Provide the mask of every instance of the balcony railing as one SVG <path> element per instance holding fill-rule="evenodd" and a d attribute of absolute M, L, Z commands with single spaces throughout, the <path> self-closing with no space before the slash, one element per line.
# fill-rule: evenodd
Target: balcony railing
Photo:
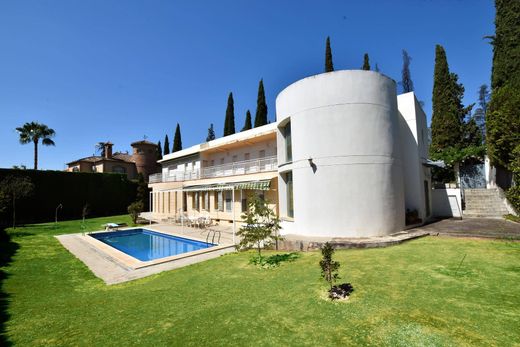
<path fill-rule="evenodd" d="M 205 167 L 199 170 L 179 171 L 173 171 L 166 174 L 161 173 L 150 175 L 149 180 L 150 183 L 170 182 L 176 182 L 190 180 L 238 175 L 270 171 L 274 171 L 277 170 L 277 159 L 275 155 L 271 157 L 242 161 L 226 164 Z"/>

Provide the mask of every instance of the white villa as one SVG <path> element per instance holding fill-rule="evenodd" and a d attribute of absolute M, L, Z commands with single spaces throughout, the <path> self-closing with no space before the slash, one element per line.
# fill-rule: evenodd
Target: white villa
<path fill-rule="evenodd" d="M 264 195 L 282 221 L 282 234 L 333 237 L 366 237 L 386 235 L 404 230 L 406 210 L 414 211 L 423 223 L 432 216 L 430 165 L 428 158 L 428 147 L 426 117 L 413 92 L 397 95 L 395 81 L 377 72 L 357 70 L 345 70 L 320 74 L 297 81 L 283 90 L 276 99 L 276 122 L 204 143 L 167 155 L 160 162 L 162 173 L 150 176 L 151 197 L 150 210 L 156 220 L 178 219 L 182 216 L 209 216 L 213 222 L 238 228 L 250 194 L 256 192 Z"/>

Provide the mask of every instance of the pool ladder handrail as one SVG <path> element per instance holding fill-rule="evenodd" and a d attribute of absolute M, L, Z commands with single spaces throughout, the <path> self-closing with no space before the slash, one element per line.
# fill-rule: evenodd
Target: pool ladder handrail
<path fill-rule="evenodd" d="M 217 231 L 219 235 L 218 237 L 217 244 L 221 243 L 220 242 L 221 235 L 221 231 L 219 230 L 212 229 L 208 229 L 208 233 L 206 239 L 206 243 L 209 244 L 209 237 L 212 231 L 213 232 L 212 241 L 211 243 L 214 244 L 216 243 L 214 241 L 216 236 Z"/>

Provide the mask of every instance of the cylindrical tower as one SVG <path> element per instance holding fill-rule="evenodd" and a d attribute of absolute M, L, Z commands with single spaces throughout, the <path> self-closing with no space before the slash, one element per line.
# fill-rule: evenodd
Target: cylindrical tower
<path fill-rule="evenodd" d="M 130 145 L 133 147 L 133 151 L 132 158 L 135 163 L 138 175 L 141 172 L 144 176 L 145 180 L 148 180 L 148 175 L 158 172 L 157 155 L 158 155 L 157 151 L 158 149 L 157 144 L 144 140 L 140 141 L 134 142 Z"/>
<path fill-rule="evenodd" d="M 405 222 L 403 178 L 398 135 L 398 114 L 395 82 L 382 74 L 373 71 L 351 70 L 325 73 L 300 80 L 287 87 L 277 96 L 276 105 L 278 126 L 277 145 L 278 149 L 280 214 L 283 220 L 283 233 L 293 233 L 303 235 L 333 237 L 362 237 L 384 235 L 403 230 Z"/>

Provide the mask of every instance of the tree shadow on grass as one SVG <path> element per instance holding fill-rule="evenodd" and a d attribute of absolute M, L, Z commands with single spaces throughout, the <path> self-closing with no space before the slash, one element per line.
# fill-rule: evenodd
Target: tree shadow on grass
<path fill-rule="evenodd" d="M 8 274 L 6 273 L 5 269 L 11 262 L 14 255 L 20 246 L 11 240 L 4 227 L 0 226 L 0 346 L 11 346 L 12 344 L 8 339 L 6 335 L 6 323 L 9 319 L 8 309 L 9 301 L 9 296 L 4 289 L 4 281 L 8 278 Z"/>

